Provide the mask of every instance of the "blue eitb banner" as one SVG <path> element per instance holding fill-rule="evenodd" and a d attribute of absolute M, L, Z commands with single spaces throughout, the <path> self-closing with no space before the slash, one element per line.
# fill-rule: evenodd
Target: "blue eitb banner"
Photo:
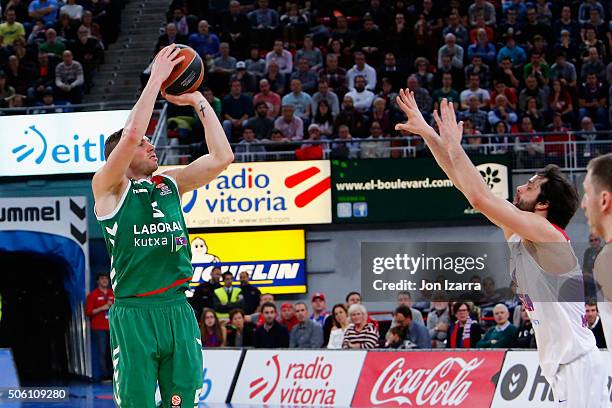
<path fill-rule="evenodd" d="M 90 173 L 97 171 L 104 163 L 104 141 L 112 133 L 123 127 L 129 114 L 128 110 L 86 112 L 33 115 L 6 116 L 2 118 L 2 132 L 7 137 L 0 138 L 0 177 L 44 175 Z"/>

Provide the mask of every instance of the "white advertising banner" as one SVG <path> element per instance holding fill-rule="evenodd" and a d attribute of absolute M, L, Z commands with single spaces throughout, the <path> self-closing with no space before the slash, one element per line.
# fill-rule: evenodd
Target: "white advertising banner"
<path fill-rule="evenodd" d="M 199 398 L 199 403 L 213 404 L 217 403 L 221 404 L 225 404 L 230 389 L 237 370 L 243 350 L 202 349 L 203 362 L 203 384 Z M 161 394 L 157 385 L 156 396 L 156 404 L 161 405 Z"/>
<path fill-rule="evenodd" d="M 32 115 L 4 116 L 0 118 L 0 126 L 2 133 L 0 140 L 0 177 L 59 174 L 92 173 L 98 170 L 104 162 L 104 141 L 112 133 L 123 127 L 129 114 L 129 110 L 119 110 L 115 111 L 105 111 Z"/>
<path fill-rule="evenodd" d="M 236 404 L 294 406 L 350 406 L 362 365 L 367 351 L 337 350 L 248 350 L 235 388 L 231 402 Z"/>
<path fill-rule="evenodd" d="M 4 198 L 0 199 L 0 231 L 29 231 L 52 234 L 67 237 L 77 242 L 82 248 L 87 258 L 88 251 L 87 240 L 87 222 L 86 197 L 77 196 L 75 197 L 32 197 Z"/>
<path fill-rule="evenodd" d="M 183 195 L 182 201 L 185 220 L 189 228 L 208 227 L 226 227 L 292 225 L 331 223 L 331 193 L 330 162 L 323 160 L 309 161 L 234 163 L 206 186 Z"/>
<path fill-rule="evenodd" d="M 538 361 L 537 351 L 507 351 L 496 389 L 492 405 L 492 408 L 537 407 L 559 407 L 558 403 L 554 399 L 552 390 L 548 382 L 542 374 Z M 609 388 L 612 383 L 612 378 L 608 378 L 607 382 L 610 394 L 610 406 L 612 406 L 612 389 Z M 603 361 L 607 361 L 609 354 L 605 351 L 600 351 L 601 357 Z"/>
<path fill-rule="evenodd" d="M 200 402 L 211 403 L 225 403 L 235 375 L 237 371 L 239 363 L 243 350 L 223 350 L 203 349 L 203 387 L 199 399 Z"/>

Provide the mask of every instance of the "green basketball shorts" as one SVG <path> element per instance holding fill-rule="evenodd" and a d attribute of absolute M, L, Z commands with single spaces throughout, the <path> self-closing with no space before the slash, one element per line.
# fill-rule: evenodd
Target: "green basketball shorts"
<path fill-rule="evenodd" d="M 156 408 L 155 400 L 156 386 L 159 382 L 163 408 L 192 407 L 197 406 L 200 391 L 203 382 L 202 349 L 199 328 L 192 309 L 183 295 L 179 298 L 163 299 L 137 298 L 117 299 L 109 311 L 111 350 L 114 370 L 113 381 L 113 391 L 116 404 L 120 408 Z"/>

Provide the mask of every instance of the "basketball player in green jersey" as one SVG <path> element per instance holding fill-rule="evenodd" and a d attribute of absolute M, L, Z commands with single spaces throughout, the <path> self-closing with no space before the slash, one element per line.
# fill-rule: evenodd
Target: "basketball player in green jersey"
<path fill-rule="evenodd" d="M 95 201 L 95 212 L 101 226 L 111 260 L 111 282 L 116 299 L 109 312 L 113 368 L 113 391 L 116 405 L 121 408 L 155 408 L 156 383 L 159 383 L 163 407 L 192 407 L 197 404 L 203 379 L 200 332 L 193 311 L 184 294 L 192 275 L 191 254 L 186 225 L 181 210 L 181 195 L 206 184 L 213 179 L 233 161 L 233 154 L 222 127 L 209 103 L 199 92 L 177 96 L 163 95 L 170 103 L 193 106 L 204 127 L 209 154 L 180 169 L 173 169 L 152 177 L 158 166 L 154 147 L 144 135 L 149 123 L 161 84 L 184 57 L 178 57 L 178 47 L 170 45 L 159 52 L 153 64 L 150 78 L 123 129 L 109 136 L 105 143 L 106 164 L 93 176 L 92 184 Z"/>

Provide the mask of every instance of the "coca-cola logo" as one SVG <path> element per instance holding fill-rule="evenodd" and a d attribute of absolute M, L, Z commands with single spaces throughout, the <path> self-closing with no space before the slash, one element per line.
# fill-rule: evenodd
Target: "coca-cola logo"
<path fill-rule="evenodd" d="M 467 398 L 473 382 L 467 379 L 470 373 L 483 364 L 484 358 L 473 358 L 467 361 L 460 357 L 450 357 L 442 361 L 436 366 L 432 368 L 404 368 L 406 361 L 405 357 L 400 357 L 388 365 L 375 382 L 370 394 L 370 402 L 375 405 L 381 405 L 394 402 L 400 405 L 427 405 L 458 406 Z"/>

